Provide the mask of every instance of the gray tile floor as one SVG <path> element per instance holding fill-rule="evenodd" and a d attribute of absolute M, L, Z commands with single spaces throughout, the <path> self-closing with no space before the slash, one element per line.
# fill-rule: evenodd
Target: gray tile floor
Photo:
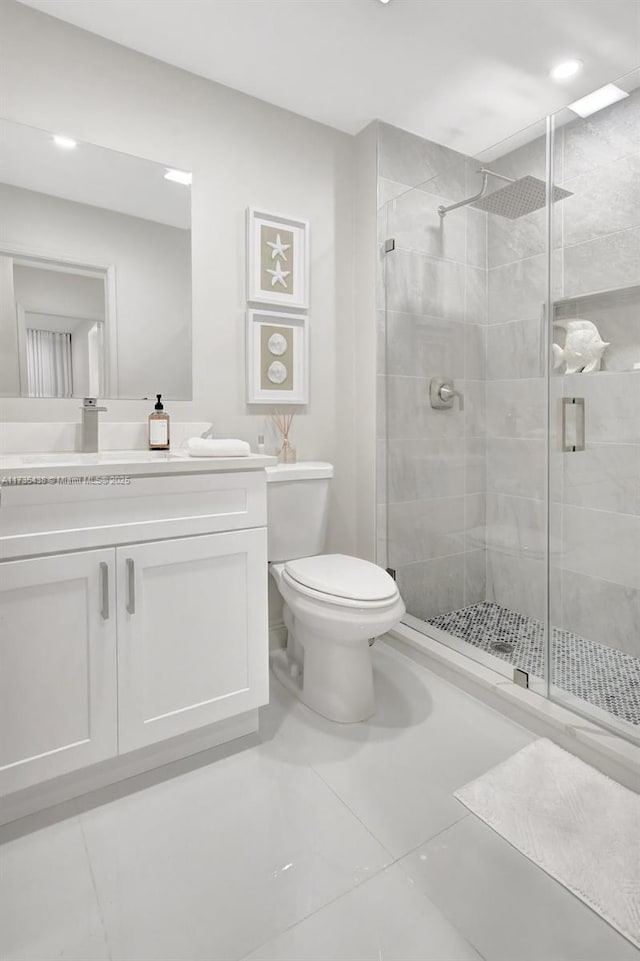
<path fill-rule="evenodd" d="M 471 814 L 453 796 L 453 791 L 533 741 L 535 735 L 380 642 L 373 648 L 378 702 L 375 716 L 365 724 L 338 726 L 313 714 L 272 679 L 272 700 L 262 712 L 261 734 L 239 746 L 228 746 L 84 799 L 64 806 L 53 824 L 49 815 L 0 832 L 0 957 L 4 959 L 121 959 L 125 961 L 240 961 L 482 961 L 640 961 L 640 953 L 594 912 Z"/>
<path fill-rule="evenodd" d="M 553 655 L 553 683 L 565 691 L 633 724 L 640 725 L 640 660 L 617 650 L 554 627 L 552 635 Z M 537 677 L 544 677 L 544 626 L 541 622 L 510 610 L 492 602 L 485 601 L 466 608 L 443 614 L 427 622 Z"/>

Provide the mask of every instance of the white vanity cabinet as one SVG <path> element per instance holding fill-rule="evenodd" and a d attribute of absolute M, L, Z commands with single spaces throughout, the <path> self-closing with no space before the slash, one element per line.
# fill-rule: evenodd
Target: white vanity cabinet
<path fill-rule="evenodd" d="M 6 562 L 0 568 L 0 793 L 5 794 L 117 755 L 116 627 L 115 616 L 115 553 L 113 549 L 86 551 Z"/>
<path fill-rule="evenodd" d="M 169 462 L 157 476 L 133 476 L 127 485 L 78 484 L 3 486 L 0 510 L 0 735 L 0 796 L 19 796 L 57 779 L 107 766 L 110 781 L 190 753 L 212 745 L 257 728 L 257 708 L 268 701 L 266 474 L 256 468 L 226 472 L 198 462 L 177 467 Z M 219 732 L 227 721 L 245 719 L 228 733 Z M 170 744 L 170 757 L 161 753 Z"/>
<path fill-rule="evenodd" d="M 245 530 L 121 547 L 117 547 L 118 651 L 119 751 L 129 751 L 238 714 L 266 701 L 266 674 L 264 608 L 266 557 L 265 531 Z"/>

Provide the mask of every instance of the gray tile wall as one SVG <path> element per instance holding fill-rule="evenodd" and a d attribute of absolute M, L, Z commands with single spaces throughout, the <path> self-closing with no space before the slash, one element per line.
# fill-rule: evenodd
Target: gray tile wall
<path fill-rule="evenodd" d="M 604 355 L 602 372 L 558 377 L 557 389 L 565 395 L 585 397 L 586 449 L 583 453 L 564 455 L 557 493 L 560 503 L 557 516 L 562 538 L 562 553 L 554 559 L 551 597 L 563 627 L 640 657 L 640 370 L 632 368 L 640 363 L 640 91 L 623 102 L 563 128 L 560 143 L 563 186 L 574 192 L 561 209 L 563 265 L 563 297 L 580 298 L 560 309 L 557 313 L 593 320 L 610 346 Z M 563 344 L 563 333 L 558 329 L 557 343 Z"/>
<path fill-rule="evenodd" d="M 425 618 L 485 599 L 485 452 L 484 443 L 486 284 L 486 215 L 478 211 L 456 211 L 441 221 L 436 208 L 462 199 L 470 188 L 468 157 L 381 123 L 379 133 L 379 243 L 392 236 L 397 246 L 393 254 L 381 255 L 379 382 L 378 402 L 379 456 L 379 561 L 395 568 L 409 613 Z M 432 376 L 451 377 L 464 395 L 464 410 L 432 410 L 429 401 L 429 383 Z"/>
<path fill-rule="evenodd" d="M 591 319 L 611 346 L 604 355 L 603 371 L 589 375 L 556 376 L 552 388 L 551 610 L 556 625 L 640 657 L 640 372 L 632 369 L 640 360 L 640 190 L 640 93 L 586 120 L 575 121 L 556 132 L 555 179 L 574 195 L 554 208 L 554 292 L 557 299 L 574 298 L 556 308 L 556 316 Z M 528 614 L 543 616 L 545 607 L 543 546 L 545 537 L 544 482 L 545 386 L 536 369 L 539 329 L 534 307 L 544 296 L 544 210 L 514 222 L 488 217 L 489 323 L 487 329 L 487 597 Z M 559 454 L 559 402 L 562 395 L 586 398 L 586 452 Z M 540 139 L 493 164 L 509 176 L 540 175 L 544 143 Z M 554 339 L 563 346 L 565 333 L 556 328 Z"/>
<path fill-rule="evenodd" d="M 543 354 L 543 309 L 547 295 L 546 210 L 540 210 L 515 220 L 489 213 L 487 235 L 488 312 L 486 370 L 487 463 L 486 572 L 487 598 L 523 614 L 544 620 L 546 612 L 546 369 Z M 545 143 L 542 137 L 487 165 L 513 179 L 529 174 L 545 179 Z"/>

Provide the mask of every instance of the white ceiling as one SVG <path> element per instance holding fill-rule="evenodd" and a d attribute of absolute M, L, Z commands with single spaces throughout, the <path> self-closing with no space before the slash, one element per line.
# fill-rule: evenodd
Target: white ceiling
<path fill-rule="evenodd" d="M 636 67 L 640 61 L 640 3 L 636 0 L 392 0 L 385 5 L 376 0 L 21 0 L 28 5 L 144 53 L 352 134 L 377 118 L 471 154 L 476 153 Z M 549 80 L 548 71 L 555 63 L 574 57 L 584 60 L 585 69 L 578 79 L 559 85 Z"/>

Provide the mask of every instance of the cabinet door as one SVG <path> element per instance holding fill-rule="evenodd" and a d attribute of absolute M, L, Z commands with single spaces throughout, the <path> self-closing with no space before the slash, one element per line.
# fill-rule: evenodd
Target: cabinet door
<path fill-rule="evenodd" d="M 206 535 L 117 548 L 118 621 L 119 750 L 123 753 L 216 722 L 259 706 L 268 700 L 267 570 L 266 528 Z"/>
<path fill-rule="evenodd" d="M 107 549 L 0 563 L 0 794 L 5 794 L 117 755 L 115 550 Z"/>

